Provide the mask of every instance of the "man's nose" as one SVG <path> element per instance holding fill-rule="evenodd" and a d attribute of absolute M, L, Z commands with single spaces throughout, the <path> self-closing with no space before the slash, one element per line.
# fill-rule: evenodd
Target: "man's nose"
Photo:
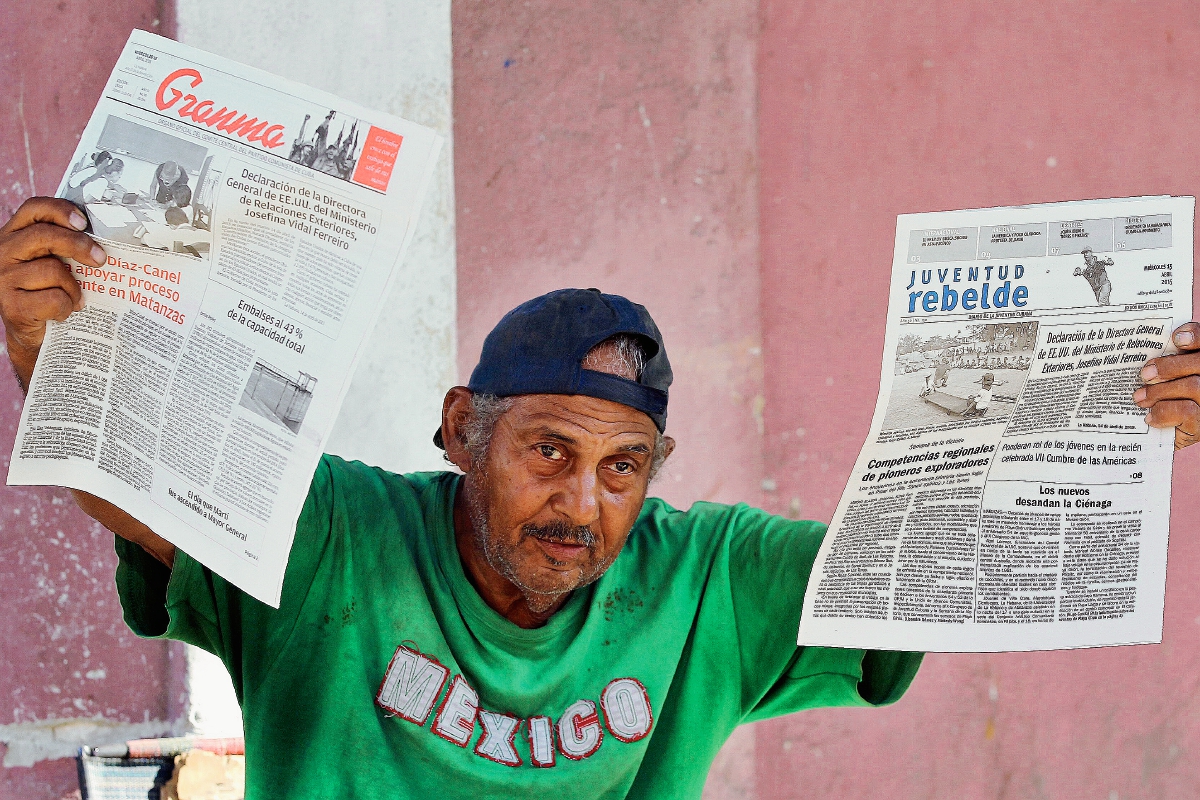
<path fill-rule="evenodd" d="M 562 514 L 575 526 L 587 526 L 599 520 L 599 487 L 595 469 L 578 468 L 565 478 L 564 484 L 556 497 L 555 510 Z"/>

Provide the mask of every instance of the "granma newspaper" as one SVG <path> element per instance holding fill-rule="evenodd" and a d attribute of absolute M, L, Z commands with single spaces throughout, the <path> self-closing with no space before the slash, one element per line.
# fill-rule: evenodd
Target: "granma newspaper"
<path fill-rule="evenodd" d="M 105 266 L 71 265 L 84 289 L 86 309 L 50 326 L 31 384 L 10 466 L 9 484 L 60 484 L 90 492 L 119 506 L 192 556 L 263 602 L 276 606 L 297 517 L 366 335 L 372 329 L 398 262 L 408 245 L 442 140 L 431 130 L 144 32 L 133 32 L 112 73 L 57 192 L 86 210 L 93 234 L 109 254 Z"/>

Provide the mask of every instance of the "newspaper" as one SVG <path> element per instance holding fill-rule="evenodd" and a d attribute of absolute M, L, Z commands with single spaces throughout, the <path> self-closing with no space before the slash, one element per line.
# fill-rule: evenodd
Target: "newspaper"
<path fill-rule="evenodd" d="M 1172 329 L 1191 318 L 1194 197 L 1149 197 L 908 215 L 898 217 L 880 394 L 869 434 L 836 511 L 808 583 L 798 641 L 802 644 L 901 650 L 977 652 L 1071 648 L 1161 641 L 1174 431 L 1149 428 L 1132 398 L 1146 359 L 1170 351 Z"/>
<path fill-rule="evenodd" d="M 22 412 L 7 483 L 65 486 L 90 492 L 125 510 L 167 540 L 258 599 L 276 607 L 298 515 L 363 342 L 379 314 L 396 264 L 409 243 L 442 140 L 426 128 L 144 32 L 134 30 L 113 71 L 57 193 L 86 209 L 92 232 L 109 254 L 105 267 L 71 264 L 88 305 L 62 323 L 50 323 Z"/>

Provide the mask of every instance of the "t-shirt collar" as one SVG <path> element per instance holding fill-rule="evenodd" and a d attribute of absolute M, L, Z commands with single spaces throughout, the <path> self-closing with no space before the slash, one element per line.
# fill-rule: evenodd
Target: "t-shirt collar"
<path fill-rule="evenodd" d="M 440 503 L 444 524 L 433 526 L 438 532 L 435 551 L 439 567 L 448 585 L 463 619 L 476 635 L 482 638 L 486 630 L 488 637 L 498 644 L 506 644 L 519 648 L 526 648 L 550 641 L 569 631 L 577 631 L 581 625 L 581 617 L 590 605 L 595 584 L 576 590 L 563 606 L 541 628 L 529 629 L 523 628 L 505 618 L 486 603 L 466 576 L 455 539 L 454 522 L 454 500 L 462 484 L 462 475 L 456 475 L 450 480 L 442 483 Z"/>

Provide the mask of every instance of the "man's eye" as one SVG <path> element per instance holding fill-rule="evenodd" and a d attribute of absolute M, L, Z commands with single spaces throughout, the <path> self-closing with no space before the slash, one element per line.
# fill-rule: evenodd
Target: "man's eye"
<path fill-rule="evenodd" d="M 636 471 L 636 466 L 630 462 L 616 462 L 613 466 L 614 471 L 620 474 L 631 474 Z"/>
<path fill-rule="evenodd" d="M 563 457 L 558 449 L 550 445 L 539 445 L 538 448 L 541 455 L 546 458 L 554 460 L 561 460 Z"/>

